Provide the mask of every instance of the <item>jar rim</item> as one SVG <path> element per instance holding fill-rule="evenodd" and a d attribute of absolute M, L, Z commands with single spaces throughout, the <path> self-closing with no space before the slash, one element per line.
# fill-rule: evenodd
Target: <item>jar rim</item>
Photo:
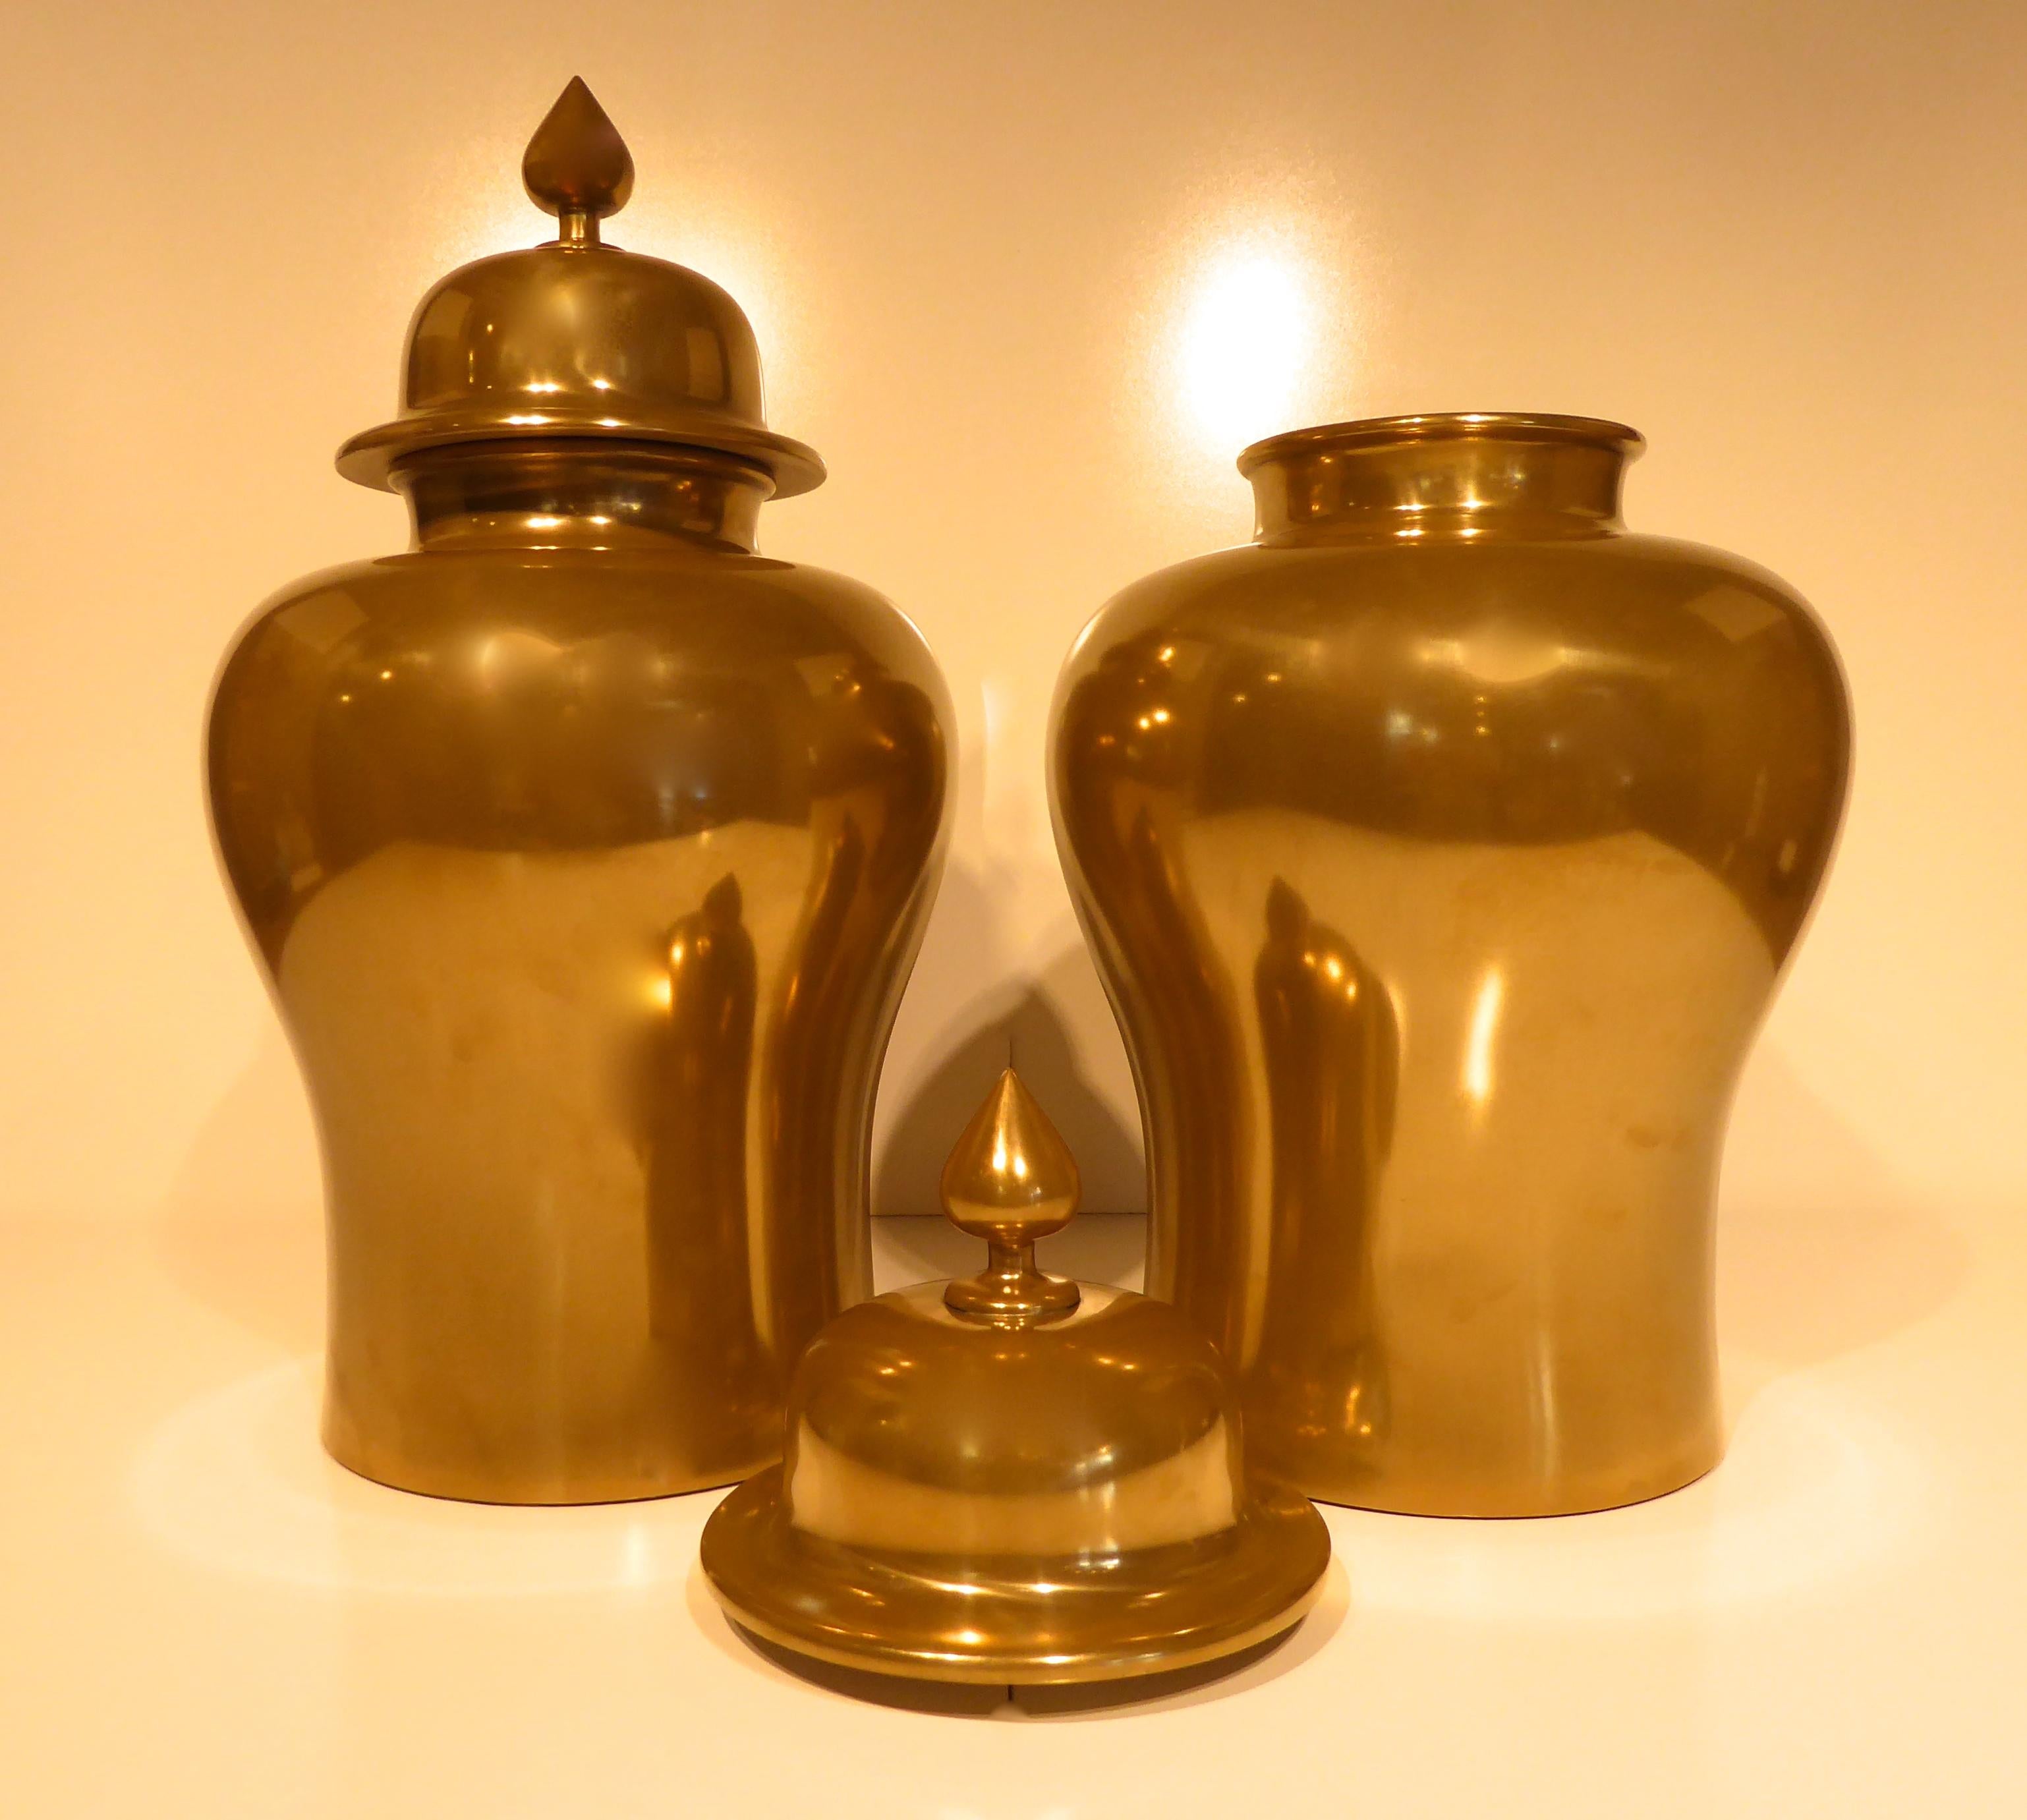
<path fill-rule="evenodd" d="M 1614 420 L 1575 415 L 1503 412 L 1462 412 L 1408 414 L 1335 423 L 1283 431 L 1250 445 L 1238 456 L 1238 471 L 1246 478 L 1272 463 L 1305 456 L 1425 441 L 1483 440 L 1586 445 L 1617 450 L 1630 461 L 1645 448 L 1645 439 L 1637 430 Z"/>

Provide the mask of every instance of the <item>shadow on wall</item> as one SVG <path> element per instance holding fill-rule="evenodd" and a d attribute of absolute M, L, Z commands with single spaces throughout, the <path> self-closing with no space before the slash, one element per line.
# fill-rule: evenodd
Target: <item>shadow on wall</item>
<path fill-rule="evenodd" d="M 879 1139 L 874 1157 L 872 1205 L 881 1214 L 934 1214 L 941 1208 L 937 1183 L 950 1150 L 1010 1059 L 1063 1136 L 1079 1166 L 1086 1211 L 1143 1211 L 1146 1205 L 1144 1164 L 1129 1084 L 1121 1080 L 1109 1094 L 1095 1075 L 1092 1062 L 1118 1060 L 1116 1028 L 1095 969 L 1074 925 L 1068 925 L 1043 969 L 1021 966 L 1010 954 L 986 876 L 953 864 L 940 892 L 935 938 L 918 962 L 903 1016 L 932 1032 L 920 1048 L 925 1063 L 905 1084 L 888 1075 Z"/>
<path fill-rule="evenodd" d="M 1009 1037 L 1023 1074 L 1070 1144 L 1083 1176 L 1086 1209 L 1096 1212 L 1144 1207 L 1144 1176 L 1138 1133 L 1114 1108 L 1131 1091 L 1122 1082 L 1109 1098 L 1093 1083 L 1087 1057 L 1102 1044 L 1118 1064 L 1112 1016 L 1080 939 L 1070 927 L 1041 977 L 1017 980 L 1003 952 L 993 895 L 977 874 L 953 866 L 943 888 L 954 914 L 938 954 L 925 953 L 910 989 L 913 1011 L 933 1030 L 919 1078 L 903 1083 L 888 1075 L 883 1091 L 899 1094 L 876 1165 L 876 1209 L 936 1215 L 938 1179 L 947 1153 L 1005 1064 Z M 202 1121 L 152 1220 L 151 1244 L 170 1280 L 200 1303 L 290 1354 L 315 1350 L 322 1338 L 323 1268 L 320 1168 L 301 1077 L 276 1020 L 264 1016 L 256 1054 Z M 1077 1242 L 1101 1246 L 1106 1280 L 1132 1267 L 1139 1226 Z M 949 1232 L 968 1260 L 969 1242 Z"/>
<path fill-rule="evenodd" d="M 1810 1088 L 1779 1050 L 1764 1045 L 1753 1057 L 1738 1095 L 1726 1153 L 1719 1225 L 1718 1312 L 1722 1344 L 1785 1368 L 1811 1366 L 1879 1342 L 1934 1314 L 1954 1298 L 1970 1270 L 1970 1248 L 1966 1239 L 1899 1181 L 1862 1136 Z"/>
<path fill-rule="evenodd" d="M 1811 1090 L 1778 1049 L 1762 1047 L 1742 1084 L 1728 1146 L 1719 1230 L 1719 1312 L 1722 1343 L 1733 1366 L 1804 1368 L 1885 1341 L 1942 1309 L 1961 1289 L 1971 1262 L 1967 1240 L 1891 1173 L 1861 1135 Z M 322 1332 L 323 1267 L 319 1179 L 311 1126 L 297 1072 L 278 1026 L 268 1021 L 255 1056 L 203 1122 L 151 1223 L 152 1249 L 172 1283 L 199 1303 L 291 1355 L 315 1349 Z M 942 1161 L 1005 1061 L 1010 1033 L 1021 1070 L 1077 1154 L 1091 1211 L 1138 1204 L 1143 1178 L 1137 1136 L 1093 1086 L 1061 1006 L 1100 992 L 1081 947 L 1061 952 L 1038 980 L 1005 985 L 990 940 L 980 940 L 965 973 L 986 988 L 951 1014 L 926 1072 L 903 1092 L 880 1161 L 878 1207 L 935 1211 Z M 967 1242 L 937 1222 L 905 1221 L 888 1232 L 926 1275 L 944 1274 L 971 1253 Z M 1095 1224 L 1084 1243 L 1101 1246 L 1104 1258 L 1074 1260 L 1098 1280 L 1118 1279 L 1131 1268 L 1139 1222 Z M 930 1006 L 940 1013 L 959 995 L 932 979 Z"/>
<path fill-rule="evenodd" d="M 260 1043 L 253 1058 L 202 1123 L 153 1220 L 152 1248 L 172 1283 L 196 1301 L 291 1355 L 314 1350 L 323 1335 L 323 1261 L 320 1172 L 312 1128 L 300 1076 L 278 1023 L 264 1017 Z"/>

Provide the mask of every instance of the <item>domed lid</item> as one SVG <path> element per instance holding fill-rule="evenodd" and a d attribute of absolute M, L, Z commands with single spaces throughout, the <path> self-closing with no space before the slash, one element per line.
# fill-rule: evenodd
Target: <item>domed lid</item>
<path fill-rule="evenodd" d="M 951 1220 L 988 1245 L 988 1267 L 977 1275 L 892 1292 L 844 1311 L 819 1334 L 799 1361 L 789 1393 L 785 1461 L 740 1487 L 714 1515 L 703 1537 L 703 1564 L 719 1598 L 737 1622 L 777 1643 L 855 1667 L 940 1678 L 1020 1682 L 1098 1679 L 1207 1661 L 1279 1634 L 1307 1609 L 1329 1560 L 1328 1532 L 1306 1500 L 1245 1475 L 1235 1393 L 1220 1354 L 1172 1306 L 1137 1294 L 1050 1275 L 1035 1264 L 1035 1241 L 1068 1224 L 1079 1194 L 1075 1161 L 1026 1087 L 1009 1069 L 971 1122 L 945 1167 L 942 1193 Z"/>
<path fill-rule="evenodd" d="M 449 275 L 425 297 L 409 327 L 399 415 L 346 441 L 337 458 L 340 474 L 361 484 L 393 490 L 393 464 L 419 450 L 471 441 L 577 436 L 671 443 L 722 452 L 766 471 L 777 498 L 820 485 L 825 470 L 813 449 L 768 430 L 763 419 L 759 353 L 750 323 L 733 298 L 689 269 L 604 243 L 599 222 L 622 209 L 633 187 L 633 160 L 615 128 L 581 79 L 573 79 L 529 142 L 522 172 L 530 197 L 559 219 L 558 238 L 541 245 L 484 257 Z"/>

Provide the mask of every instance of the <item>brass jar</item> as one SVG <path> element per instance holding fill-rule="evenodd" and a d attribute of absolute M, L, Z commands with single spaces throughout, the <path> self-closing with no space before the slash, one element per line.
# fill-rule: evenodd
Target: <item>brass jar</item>
<path fill-rule="evenodd" d="M 340 471 L 404 497 L 415 526 L 408 552 L 326 570 L 274 596 L 241 635 L 218 680 L 209 727 L 210 807 L 223 862 L 308 1081 L 325 1161 L 330 1272 L 326 1444 L 343 1464 L 392 1486 L 474 1500 L 549 1503 L 640 1497 L 733 1482 L 778 1456 L 786 1373 L 825 1320 L 870 1292 L 867 1145 L 876 1073 L 940 869 L 952 726 L 945 688 L 919 635 L 893 607 L 856 582 L 755 554 L 759 508 L 823 478 L 814 454 L 765 427 L 755 337 L 735 301 L 692 271 L 601 243 L 599 224 L 631 188 L 631 160 L 587 90 L 573 83 L 529 149 L 529 191 L 559 218 L 554 242 L 479 260 L 441 282 L 413 320 L 400 415 L 346 445 Z"/>
<path fill-rule="evenodd" d="M 1715 552 L 1626 531 L 1618 514 L 1622 468 L 1641 441 L 1619 425 L 1564 417 L 1470 414 L 1379 420 L 1291 432 L 1246 452 L 1259 522 L 1254 545 L 1184 563 L 1132 586 L 1097 615 L 1070 655 L 1054 703 L 1050 784 L 1061 854 L 1135 1065 L 1150 1165 L 1150 1290 L 1176 1301 L 1223 1347 L 1238 1374 L 1255 1460 L 1319 1499 L 1403 1512 L 1487 1515 L 1577 1512 L 1641 1500 L 1696 1479 L 1721 1453 L 1713 1323 L 1713 1191 L 1733 1085 L 1826 868 L 1845 793 L 1850 740 L 1845 691 L 1831 646 L 1806 606 L 1766 572 Z"/>

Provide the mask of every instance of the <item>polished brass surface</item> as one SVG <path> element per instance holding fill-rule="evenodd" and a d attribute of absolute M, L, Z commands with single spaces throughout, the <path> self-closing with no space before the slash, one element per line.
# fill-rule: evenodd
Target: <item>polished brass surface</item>
<path fill-rule="evenodd" d="M 763 417 L 760 356 L 751 325 L 733 298 L 692 270 L 604 243 L 597 223 L 622 207 L 633 187 L 633 162 L 613 126 L 581 80 L 574 79 L 537 131 L 523 164 L 530 196 L 559 217 L 556 242 L 485 257 L 450 273 L 423 299 L 410 327 L 398 415 L 349 439 L 338 456 L 340 473 L 363 484 L 400 491 L 397 464 L 421 450 L 528 436 L 671 444 L 733 456 L 765 474 L 777 499 L 811 489 L 825 478 L 815 452 L 767 428 Z"/>
<path fill-rule="evenodd" d="M 1172 1299 L 1224 1349 L 1239 1378 L 1254 1462 L 1320 1499 L 1452 1515 L 1541 1514 L 1613 1506 L 1670 1490 L 1710 1468 L 1721 1450 L 1712 1312 L 1713 1192 L 1733 1085 L 1827 865 L 1845 795 L 1850 736 L 1844 688 L 1829 644 L 1805 605 L 1767 573 L 1719 552 L 1626 531 L 1618 515 L 1621 469 L 1641 441 L 1623 426 L 1579 419 L 1478 414 L 1384 420 L 1294 432 L 1246 452 L 1259 511 L 1255 544 L 1187 563 L 1128 588 L 1082 633 L 1058 685 L 1050 784 L 1060 850 L 1135 1065 L 1150 1161 L 1150 1292 Z"/>
<path fill-rule="evenodd" d="M 596 242 L 599 220 L 623 209 L 631 195 L 635 172 L 630 150 L 582 79 L 573 78 L 533 135 L 523 156 L 522 182 L 531 200 L 559 219 L 559 238 L 573 242 Z"/>
<path fill-rule="evenodd" d="M 326 1442 L 342 1462 L 391 1485 L 475 1500 L 553 1503 L 641 1497 L 732 1482 L 779 1455 L 783 1387 L 802 1347 L 836 1309 L 870 1293 L 866 1155 L 876 1072 L 940 867 L 951 727 L 947 692 L 921 638 L 897 611 L 858 583 L 754 553 L 753 532 L 770 472 L 733 438 L 648 435 L 642 421 L 689 406 L 655 391 L 687 335 L 740 356 L 721 365 L 759 423 L 758 366 L 737 306 L 692 275 L 611 250 L 543 249 L 471 267 L 432 293 L 408 351 L 413 413 L 380 450 L 415 519 L 411 551 L 316 574 L 275 596 L 244 631 L 219 678 L 209 733 L 211 810 L 223 862 L 308 1082 L 325 1161 L 330 1275 Z M 562 435 L 546 414 L 474 441 L 439 434 L 444 401 L 412 397 L 419 371 L 450 382 L 456 367 L 486 394 L 504 373 L 559 373 L 560 411 L 609 373 L 636 392 L 633 433 Z M 596 136 L 574 156 L 553 115 L 529 178 L 596 211 L 626 188 Z M 562 123 L 584 135 L 585 94 Z M 486 308 L 444 316 L 452 294 Z"/>
<path fill-rule="evenodd" d="M 946 1163 L 940 1186 L 948 1216 L 960 1230 L 988 1242 L 988 1268 L 979 1275 L 950 1283 L 944 1299 L 954 1312 L 1015 1320 L 1075 1308 L 1080 1297 L 1076 1283 L 1039 1271 L 1034 1260 L 1034 1244 L 1068 1224 L 1081 1193 L 1074 1157 L 1010 1066 L 966 1128 Z"/>
<path fill-rule="evenodd" d="M 768 1640 L 846 1667 L 940 1680 L 1038 1683 L 1104 1680 L 1217 1659 L 1285 1631 L 1309 1608 L 1329 1560 L 1328 1532 L 1306 1500 L 1246 1477 L 1234 1389 L 1217 1352 L 1169 1305 L 1113 1288 L 1073 1284 L 1067 1298 L 1031 1262 L 1033 1239 L 1068 1220 L 1076 1196 L 1076 1172 L 1059 1137 L 1010 1069 L 961 1139 L 943 1179 L 951 1216 L 995 1246 L 992 1266 L 966 1283 L 923 1283 L 848 1309 L 818 1335 L 798 1368 L 788 1401 L 786 1458 L 732 1493 L 705 1528 L 701 1559 L 714 1590 L 735 1620 Z"/>

